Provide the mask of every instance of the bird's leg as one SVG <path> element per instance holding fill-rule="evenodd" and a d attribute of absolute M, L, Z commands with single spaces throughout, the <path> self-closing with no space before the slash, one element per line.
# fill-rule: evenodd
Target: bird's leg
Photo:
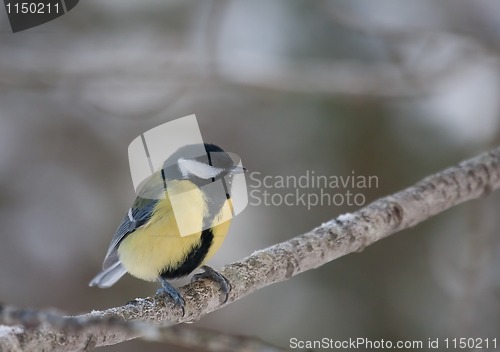
<path fill-rule="evenodd" d="M 211 279 L 217 282 L 221 287 L 222 292 L 225 296 L 225 297 L 222 303 L 224 303 L 227 301 L 229 292 L 231 291 L 231 285 L 228 279 L 214 269 L 206 265 L 200 267 L 204 272 L 193 275 L 191 282 L 206 278 Z"/>
<path fill-rule="evenodd" d="M 184 310 L 185 303 L 184 299 L 181 296 L 177 289 L 172 286 L 166 279 L 160 276 L 158 279 L 162 286 L 162 287 L 158 289 L 156 293 L 157 295 L 166 294 L 170 296 L 174 301 L 174 303 L 182 309 L 182 314 L 184 317 L 185 313 L 185 308 Z"/>

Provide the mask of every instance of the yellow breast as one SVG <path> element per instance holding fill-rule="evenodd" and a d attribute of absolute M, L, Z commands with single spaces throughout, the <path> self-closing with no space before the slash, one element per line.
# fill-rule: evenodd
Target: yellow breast
<path fill-rule="evenodd" d="M 207 210 L 203 192 L 189 181 L 176 181 L 169 185 L 169 193 L 174 187 L 174 192 L 184 193 L 190 195 L 175 200 L 176 214 L 174 215 L 169 197 L 159 200 L 151 218 L 147 223 L 126 237 L 121 243 L 118 249 L 119 258 L 124 267 L 131 275 L 144 280 L 155 281 L 164 269 L 175 269 L 183 263 L 190 251 L 200 243 L 201 231 L 188 236 L 180 236 L 175 216 L 192 221 L 193 228 L 201 229 L 204 217 Z M 213 242 L 204 261 L 208 260 L 218 249 L 221 245 L 229 228 L 230 220 L 212 228 L 214 236 Z M 230 219 L 231 210 L 227 201 L 217 218 L 222 219 Z M 178 214 L 180 209 L 183 214 Z"/>

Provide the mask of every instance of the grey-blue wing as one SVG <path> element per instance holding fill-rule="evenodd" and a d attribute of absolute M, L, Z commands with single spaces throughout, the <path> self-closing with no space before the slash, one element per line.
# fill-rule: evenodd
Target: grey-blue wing
<path fill-rule="evenodd" d="M 149 221 L 158 202 L 158 199 L 166 197 L 166 184 L 162 173 L 156 172 L 147 179 L 142 187 L 140 192 L 134 203 L 125 216 L 112 239 L 103 263 L 103 270 L 90 282 L 90 286 L 109 287 L 121 278 L 127 272 L 121 263 L 118 254 L 118 249 L 121 242 L 129 235 Z"/>
<path fill-rule="evenodd" d="M 138 196 L 136 200 L 125 216 L 112 239 L 103 263 L 103 269 L 107 269 L 115 265 L 119 260 L 117 250 L 121 241 L 128 235 L 145 224 L 150 219 L 158 200 L 152 199 L 145 199 Z"/>
<path fill-rule="evenodd" d="M 151 217 L 151 215 L 157 202 L 156 200 L 146 199 L 138 197 L 123 219 L 112 240 L 103 264 L 103 270 L 93 278 L 89 285 L 103 288 L 112 286 L 117 281 L 126 273 L 126 270 L 120 262 L 118 254 L 118 247 L 121 241 L 128 235 L 145 224 Z"/>

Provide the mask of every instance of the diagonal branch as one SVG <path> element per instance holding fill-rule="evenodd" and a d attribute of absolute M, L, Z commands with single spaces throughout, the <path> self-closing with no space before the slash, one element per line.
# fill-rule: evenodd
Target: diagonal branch
<path fill-rule="evenodd" d="M 179 289 L 186 302 L 186 314 L 183 318 L 171 300 L 167 301 L 161 296 L 137 300 L 124 306 L 89 313 L 68 319 L 79 319 L 86 320 L 78 330 L 64 329 L 49 322 L 31 329 L 18 327 L 0 330 L 0 349 L 29 351 L 48 350 L 61 351 L 89 349 L 96 346 L 111 345 L 143 335 L 142 330 L 133 328 L 133 323 L 107 324 L 100 320 L 115 322 L 117 317 L 127 321 L 134 320 L 165 325 L 197 320 L 209 313 L 266 286 L 283 281 L 308 270 L 316 268 L 344 255 L 360 251 L 367 246 L 394 233 L 413 226 L 460 203 L 486 195 L 500 187 L 500 147 L 426 178 L 415 185 L 392 195 L 382 198 L 351 214 L 346 214 L 325 223 L 307 233 L 259 251 L 240 261 L 225 266 L 220 272 L 233 284 L 227 303 L 221 304 L 217 284 L 207 280 L 192 283 Z M 0 323 L 11 324 L 17 323 L 4 318 L 0 306 Z"/>

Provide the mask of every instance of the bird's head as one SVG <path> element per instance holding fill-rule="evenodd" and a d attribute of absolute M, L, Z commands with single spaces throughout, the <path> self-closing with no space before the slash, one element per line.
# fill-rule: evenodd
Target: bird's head
<path fill-rule="evenodd" d="M 206 144 L 194 144 L 185 146 L 179 149 L 165 161 L 164 168 L 172 171 L 168 173 L 167 178 L 174 179 L 188 180 L 200 186 L 210 183 L 214 179 L 219 179 L 226 176 L 230 176 L 229 180 L 233 174 L 243 173 L 247 170 L 237 165 L 230 155 L 217 145 L 204 143 Z"/>

